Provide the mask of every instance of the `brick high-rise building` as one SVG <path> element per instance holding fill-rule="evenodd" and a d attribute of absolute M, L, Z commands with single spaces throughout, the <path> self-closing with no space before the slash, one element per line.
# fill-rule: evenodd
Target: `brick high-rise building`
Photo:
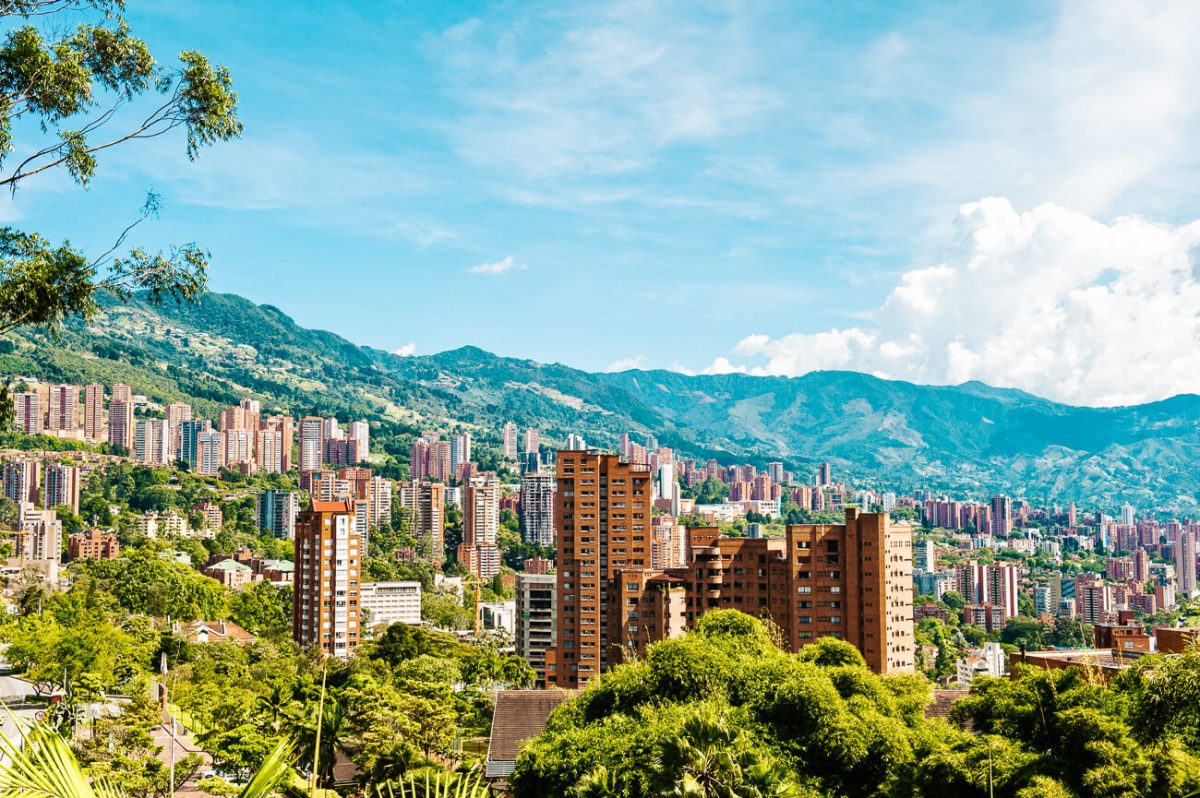
<path fill-rule="evenodd" d="M 105 392 L 104 385 L 94 383 L 84 386 L 84 436 L 87 441 L 98 442 L 105 438 L 104 397 Z"/>
<path fill-rule="evenodd" d="M 47 429 L 57 431 L 72 431 L 78 428 L 78 387 L 70 384 L 53 384 L 49 389 Z"/>
<path fill-rule="evenodd" d="M 43 506 L 48 509 L 64 506 L 70 507 L 72 511 L 78 513 L 80 502 L 80 491 L 81 487 L 80 470 L 78 466 L 52 462 L 47 464 L 45 468 L 43 499 Z"/>
<path fill-rule="evenodd" d="M 558 617 L 556 649 L 547 656 L 547 679 L 563 688 L 577 688 L 621 660 L 621 654 L 613 649 L 615 625 L 607 622 L 607 613 L 616 597 L 612 594 L 620 571 L 647 569 L 651 566 L 650 528 L 651 508 L 651 474 L 648 467 L 629 465 L 618 456 L 586 451 L 563 451 L 558 453 L 556 502 L 558 523 L 557 574 Z"/>
<path fill-rule="evenodd" d="M 480 477 L 463 488 L 462 514 L 463 518 L 463 543 L 459 547 L 459 560 L 476 576 L 485 579 L 495 576 L 499 571 L 499 551 L 497 545 L 499 526 L 499 508 L 500 486 L 495 477 Z"/>
<path fill-rule="evenodd" d="M 1007 537 L 1011 535 L 1013 526 L 1012 513 L 1012 503 L 1009 497 L 1003 495 L 992 498 L 990 504 L 990 533 L 994 536 Z"/>
<path fill-rule="evenodd" d="M 419 541 L 428 537 L 433 558 L 439 562 L 444 559 L 444 512 L 446 487 L 441 484 L 422 481 L 415 481 L 400 484 L 400 505 L 410 510 L 411 534 Z"/>
<path fill-rule="evenodd" d="M 4 461 L 0 470 L 0 484 L 4 496 L 20 505 L 24 503 L 35 505 L 39 504 L 41 483 L 42 465 L 40 461 L 29 458 L 17 458 Z"/>
<path fill-rule="evenodd" d="M 128 385 L 114 384 L 108 410 L 108 441 L 111 446 L 119 446 L 132 453 L 136 444 L 136 431 L 134 423 L 134 404 L 131 390 Z"/>
<path fill-rule="evenodd" d="M 361 538 L 354 528 L 354 511 L 349 501 L 313 502 L 310 509 L 301 513 L 297 521 L 294 554 L 293 638 L 302 645 L 316 647 L 326 655 L 345 659 L 357 650 L 360 637 L 360 609 L 359 605 Z"/>
<path fill-rule="evenodd" d="M 13 398 L 16 428 L 18 432 L 31 435 L 41 434 L 45 431 L 44 416 L 44 408 L 40 394 L 35 391 L 13 393 Z"/>
<path fill-rule="evenodd" d="M 686 565 L 676 569 L 651 568 L 649 470 L 620 461 L 619 456 L 565 451 L 558 454 L 558 640 L 547 660 L 547 680 L 565 688 L 577 688 L 624 657 L 621 649 L 642 654 L 649 643 L 677 636 L 710 609 L 733 608 L 776 622 L 794 651 L 821 636 L 837 636 L 857 646 L 871 668 L 880 673 L 912 672 L 915 664 L 910 527 L 891 525 L 887 516 L 847 510 L 844 525 L 789 525 L 786 539 L 723 538 L 713 529 L 691 528 Z"/>

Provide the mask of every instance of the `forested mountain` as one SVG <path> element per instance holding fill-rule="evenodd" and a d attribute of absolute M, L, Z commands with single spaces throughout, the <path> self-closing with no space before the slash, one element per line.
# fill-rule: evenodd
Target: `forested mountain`
<path fill-rule="evenodd" d="M 390 430 L 398 454 L 404 437 L 420 429 L 456 422 L 493 441 L 504 420 L 538 427 L 552 444 L 573 430 L 598 445 L 611 445 L 620 432 L 652 433 L 663 443 L 700 457 L 761 462 L 780 458 L 800 473 L 827 459 L 858 483 L 982 495 L 1000 490 L 1041 500 L 1094 502 L 1113 507 L 1126 499 L 1143 507 L 1157 502 L 1186 509 L 1200 489 L 1200 397 L 1187 395 L 1140 406 L 1099 410 L 1062 405 L 1018 391 L 971 383 L 947 387 L 922 386 L 847 372 L 815 372 L 799 378 L 752 377 L 738 374 L 690 376 L 665 370 L 593 374 L 565 366 L 497 356 L 473 346 L 427 356 L 402 357 L 352 343 L 332 333 L 302 328 L 277 308 L 214 292 L 197 303 L 154 307 L 138 301 L 110 303 L 91 322 L 70 322 L 57 339 L 39 331 L 10 334 L 11 350 L 0 357 L 3 374 L 75 381 L 125 381 L 158 400 L 190 399 L 205 414 L 247 395 L 260 398 L 266 407 L 290 411 L 365 415 Z"/>

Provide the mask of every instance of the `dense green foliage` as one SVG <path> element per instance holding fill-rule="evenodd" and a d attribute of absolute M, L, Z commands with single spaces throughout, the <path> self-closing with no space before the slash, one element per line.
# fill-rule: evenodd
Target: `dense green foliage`
<path fill-rule="evenodd" d="M 645 660 L 619 665 L 554 713 L 544 733 L 523 750 L 512 781 L 518 798 L 569 795 L 608 796 L 687 795 L 921 796 L 928 798 L 993 795 L 1020 798 L 1040 796 L 1185 796 L 1200 787 L 1200 759 L 1196 759 L 1200 653 L 1172 660 L 1150 656 L 1111 687 L 1095 682 L 1082 670 L 1025 673 L 1017 680 L 979 678 L 973 693 L 956 706 L 955 717 L 973 722 L 977 734 L 923 715 L 931 687 L 922 676 L 880 676 L 870 673 L 856 649 L 832 638 L 821 640 L 794 655 L 778 649 L 764 623 L 732 610 L 708 613 L 686 637 L 653 645 Z"/>

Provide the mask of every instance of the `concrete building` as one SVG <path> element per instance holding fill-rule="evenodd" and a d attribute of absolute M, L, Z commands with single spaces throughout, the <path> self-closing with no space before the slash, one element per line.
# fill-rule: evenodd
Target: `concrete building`
<path fill-rule="evenodd" d="M 301 419 L 299 423 L 299 465 L 302 475 L 312 471 L 318 470 L 323 466 L 324 443 L 324 419 L 320 417 L 310 416 Z"/>
<path fill-rule="evenodd" d="M 39 509 L 28 503 L 19 503 L 18 508 L 17 534 L 14 541 L 14 554 L 12 560 L 22 567 L 34 567 L 43 572 L 49 581 L 57 582 L 58 568 L 62 558 L 62 525 L 53 509 Z"/>
<path fill-rule="evenodd" d="M 412 625 L 420 625 L 422 621 L 421 614 L 421 583 L 417 581 L 400 581 L 398 582 L 365 582 L 361 584 L 359 608 L 362 615 L 362 623 L 367 628 L 371 628 L 401 623 Z"/>
<path fill-rule="evenodd" d="M 528 543 L 537 543 L 547 547 L 553 547 L 555 540 L 554 513 L 555 509 L 554 494 L 557 481 L 555 476 L 548 474 L 526 474 L 521 478 L 519 515 L 522 540 Z"/>
<path fill-rule="evenodd" d="M 173 461 L 170 450 L 171 438 L 169 422 L 165 419 L 139 419 L 136 423 L 134 454 L 138 462 L 150 465 L 167 465 Z"/>
<path fill-rule="evenodd" d="M 13 393 L 13 398 L 16 430 L 21 433 L 31 435 L 43 434 L 45 428 L 44 417 L 45 411 L 40 394 L 35 391 Z"/>
<path fill-rule="evenodd" d="M 516 653 L 537 672 L 537 686 L 547 687 L 546 674 L 546 652 L 554 649 L 556 643 L 557 597 L 557 576 L 548 574 L 538 575 L 525 573 L 517 575 L 516 594 L 516 618 L 515 641 Z"/>
<path fill-rule="evenodd" d="M 293 622 L 293 638 L 302 645 L 314 647 L 328 655 L 346 659 L 357 650 L 360 638 L 360 616 L 359 595 L 361 538 L 354 528 L 353 508 L 348 501 L 328 502 L 315 501 L 309 510 L 301 512 L 296 525 Z"/>
<path fill-rule="evenodd" d="M 76 430 L 78 426 L 78 389 L 75 385 L 67 384 L 54 384 L 49 387 L 47 429 L 55 433 L 68 432 Z"/>
<path fill-rule="evenodd" d="M 982 648 L 967 651 L 965 656 L 956 660 L 957 683 L 963 687 L 969 687 L 977 676 L 1001 677 L 1007 674 L 1007 657 L 999 642 L 985 642 Z"/>
<path fill-rule="evenodd" d="M 297 492 L 269 489 L 260 492 L 256 498 L 256 526 L 261 530 L 270 531 L 275 538 L 291 540 L 295 538 L 295 528 L 299 509 Z"/>
<path fill-rule="evenodd" d="M 503 445 L 504 459 L 515 462 L 518 458 L 518 429 L 515 423 L 509 422 L 503 426 Z"/>

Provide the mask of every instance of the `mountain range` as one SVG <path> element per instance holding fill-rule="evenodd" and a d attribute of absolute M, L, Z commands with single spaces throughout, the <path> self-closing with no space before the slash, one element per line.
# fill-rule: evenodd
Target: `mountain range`
<path fill-rule="evenodd" d="M 998 492 L 1050 503 L 1078 502 L 1112 511 L 1125 500 L 1144 508 L 1157 506 L 1194 511 L 1200 484 L 1200 396 L 1184 395 L 1145 405 L 1100 409 L 1063 405 L 1016 390 L 970 382 L 955 386 L 926 386 L 850 372 L 814 372 L 798 378 L 684 374 L 668 371 L 592 373 L 561 365 L 498 356 L 473 346 L 426 356 L 402 356 L 354 344 L 330 332 L 302 328 L 278 308 L 228 294 L 209 293 L 196 304 L 150 305 L 138 297 L 124 303 L 106 298 L 95 318 L 71 321 L 56 335 L 25 329 L 0 339 L 0 374 L 77 382 L 124 382 L 157 401 L 189 400 L 200 414 L 213 415 L 220 407 L 251 395 L 273 410 L 367 418 L 377 423 L 376 439 L 402 460 L 410 436 L 423 429 L 471 428 L 481 442 L 495 441 L 505 420 L 539 428 L 546 442 L 557 445 L 568 432 L 577 432 L 594 445 L 612 446 L 621 431 L 650 436 L 689 455 L 728 462 L 781 460 L 801 476 L 827 460 L 857 485 L 902 490 L 920 489 L 979 499 Z"/>

